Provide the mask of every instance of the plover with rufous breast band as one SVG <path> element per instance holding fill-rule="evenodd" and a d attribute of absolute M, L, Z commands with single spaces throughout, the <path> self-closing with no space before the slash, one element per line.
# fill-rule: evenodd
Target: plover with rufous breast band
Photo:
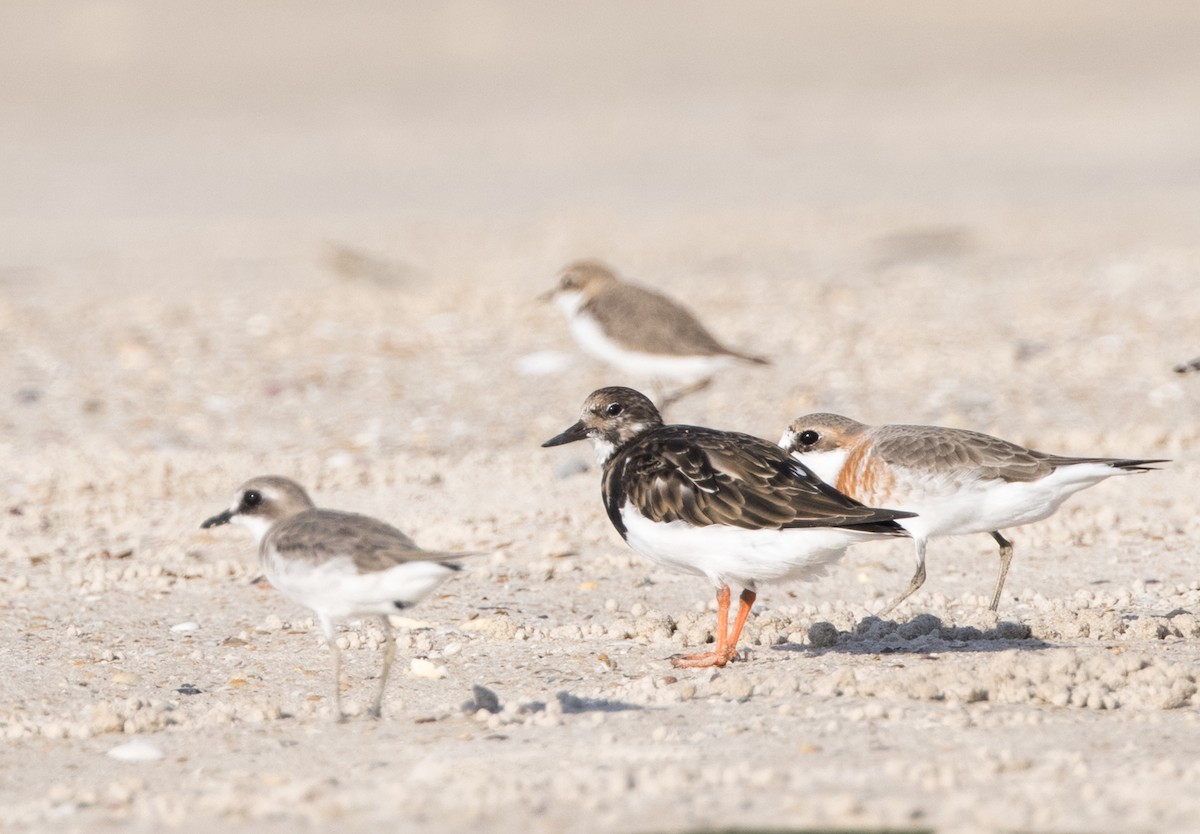
<path fill-rule="evenodd" d="M 996 612 L 1013 554 L 1012 544 L 1000 531 L 1047 518 L 1071 495 L 1113 476 L 1147 471 L 1166 460 L 1060 456 L 1033 450 L 992 436 L 968 430 L 920 425 L 867 425 L 837 414 L 818 413 L 796 418 L 782 435 L 780 446 L 842 492 L 867 503 L 879 502 L 917 514 L 899 521 L 913 537 L 917 568 L 906 590 L 879 613 L 885 617 L 924 584 L 926 544 L 931 537 L 988 532 L 1000 547 L 1000 569 L 989 608 Z"/>
<path fill-rule="evenodd" d="M 385 522 L 363 515 L 315 507 L 305 490 L 293 481 L 279 476 L 260 476 L 240 485 L 229 509 L 202 522 L 202 529 L 232 523 L 247 527 L 257 539 L 262 567 L 267 580 L 281 593 L 315 612 L 333 657 L 333 707 L 335 720 L 343 722 L 340 687 L 341 657 L 334 634 L 337 621 L 349 617 L 378 616 L 384 635 L 384 655 L 378 691 L 367 713 L 378 718 L 396 648 L 388 616 L 417 603 L 461 567 L 450 560 L 471 554 L 426 551 L 418 547 L 407 535 Z"/>
<path fill-rule="evenodd" d="M 721 343 L 683 306 L 662 294 L 620 279 L 614 270 L 598 260 L 586 259 L 571 263 L 562 270 L 557 286 L 541 296 L 543 300 L 553 300 L 565 316 L 572 336 L 583 351 L 634 378 L 645 380 L 660 388 L 659 399 L 663 407 L 706 387 L 717 372 L 734 364 L 766 365 L 769 360 L 728 348 Z M 666 392 L 665 385 L 681 385 L 676 391 Z"/>
<path fill-rule="evenodd" d="M 555 446 L 586 439 L 591 441 L 602 466 L 602 500 L 612 525 L 633 550 L 668 568 L 706 576 L 717 590 L 718 614 L 713 651 L 674 658 L 673 664 L 680 667 L 724 666 L 736 657 L 736 646 L 761 582 L 820 577 L 853 544 L 907 533 L 896 522 L 910 513 L 868 507 L 832 489 L 773 443 L 749 435 L 686 425 L 666 425 L 652 402 L 641 393 L 621 386 L 597 389 L 585 401 L 579 421 L 542 445 Z M 737 616 L 731 629 L 728 624 L 732 584 L 742 588 Z"/>

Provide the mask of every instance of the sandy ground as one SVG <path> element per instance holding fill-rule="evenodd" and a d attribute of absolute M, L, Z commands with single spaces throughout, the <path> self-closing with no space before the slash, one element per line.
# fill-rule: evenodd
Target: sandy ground
<path fill-rule="evenodd" d="M 1010 4 L 991 12 L 962 4 L 741 4 L 736 12 L 694 4 L 362 6 L 199 4 L 194 9 L 118 2 L 7 4 L 0 13 L 0 231 L 0 641 L 0 827 L 59 831 L 249 829 L 572 832 L 840 828 L 960 831 L 1190 831 L 1200 816 L 1200 516 L 1200 380 L 1170 370 L 1200 352 L 1200 18 L 1193 4 Z M 984 610 L 997 565 L 986 535 L 933 542 L 926 587 L 888 621 L 872 617 L 911 575 L 907 542 L 859 546 L 823 581 L 766 588 L 747 631 L 745 660 L 718 672 L 671 670 L 668 656 L 705 641 L 713 607 L 703 580 L 666 573 L 628 551 L 606 522 L 588 448 L 540 449 L 600 384 L 633 383 L 576 354 L 556 310 L 533 302 L 565 261 L 590 254 L 682 298 L 730 343 L 773 358 L 770 368 L 730 372 L 668 416 L 775 438 L 793 416 L 823 408 L 870 421 L 970 426 L 1055 452 L 1173 458 L 1160 472 L 1110 481 L 1076 497 L 1052 519 L 1012 532 L 1017 551 L 998 619 Z M 379 721 L 329 722 L 329 657 L 309 613 L 254 580 L 257 560 L 242 530 L 199 530 L 245 477 L 273 472 L 300 479 L 324 505 L 386 517 L 429 547 L 487 551 L 402 624 L 400 661 Z M 378 679 L 377 630 L 355 622 L 342 631 L 349 707 L 361 710 Z"/>

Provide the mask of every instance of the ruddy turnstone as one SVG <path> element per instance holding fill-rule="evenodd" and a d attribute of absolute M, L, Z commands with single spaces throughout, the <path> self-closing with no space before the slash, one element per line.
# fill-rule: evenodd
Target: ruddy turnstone
<path fill-rule="evenodd" d="M 317 508 L 297 483 L 279 476 L 261 476 L 240 485 L 230 508 L 202 522 L 203 529 L 233 522 L 249 528 L 257 538 L 264 575 L 277 590 L 316 612 L 333 657 L 333 703 L 335 720 L 344 721 L 340 698 L 340 653 L 334 636 L 337 619 L 378 614 L 383 629 L 385 644 L 379 690 L 368 712 L 379 718 L 382 699 L 396 650 L 387 616 L 418 602 L 460 567 L 446 560 L 466 555 L 423 551 L 406 534 L 386 523 L 363 515 Z"/>
<path fill-rule="evenodd" d="M 674 658 L 673 664 L 680 667 L 723 666 L 735 657 L 737 643 L 761 582 L 818 577 L 854 543 L 905 533 L 895 520 L 912 514 L 867 507 L 831 488 L 772 443 L 749 435 L 685 425 L 665 425 L 653 403 L 639 392 L 622 386 L 597 389 L 585 401 L 579 421 L 543 444 L 546 448 L 589 438 L 603 467 L 602 496 L 610 521 L 632 549 L 669 568 L 707 576 L 717 589 L 718 617 L 714 651 Z M 735 622 L 729 630 L 730 584 L 743 588 Z"/>
<path fill-rule="evenodd" d="M 582 350 L 632 376 L 648 380 L 656 386 L 673 384 L 682 386 L 669 394 L 660 389 L 660 402 L 665 406 L 707 386 L 716 372 L 735 363 L 768 364 L 766 359 L 730 349 L 723 345 L 683 306 L 661 294 L 621 280 L 611 268 L 596 260 L 580 260 L 567 265 L 562 271 L 558 285 L 540 297 L 545 300 L 553 299 L 567 319 L 571 334 Z"/>
<path fill-rule="evenodd" d="M 999 531 L 1043 519 L 1052 514 L 1070 495 L 1113 476 L 1145 471 L 1165 460 L 1067 457 L 1035 451 L 982 433 L 942 427 L 914 425 L 869 426 L 836 414 L 820 413 L 797 418 L 783 434 L 779 445 L 837 489 L 865 503 L 883 503 L 918 514 L 900 521 L 914 539 L 917 568 L 907 589 L 879 614 L 887 615 L 921 586 L 926 578 L 925 561 L 926 542 L 934 536 L 988 532 L 1000 546 L 1000 570 L 989 609 L 996 611 L 1013 553 L 1012 545 Z"/>

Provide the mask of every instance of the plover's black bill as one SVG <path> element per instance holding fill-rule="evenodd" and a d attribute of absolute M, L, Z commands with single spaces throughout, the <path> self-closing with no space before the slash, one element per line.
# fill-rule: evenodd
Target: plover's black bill
<path fill-rule="evenodd" d="M 206 519 L 201 525 L 201 529 L 205 529 L 230 523 L 233 516 L 233 511 L 227 510 L 219 514 Z"/>

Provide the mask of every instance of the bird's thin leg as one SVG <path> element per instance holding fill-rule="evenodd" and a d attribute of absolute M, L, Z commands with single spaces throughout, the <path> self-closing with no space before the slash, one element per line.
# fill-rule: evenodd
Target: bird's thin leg
<path fill-rule="evenodd" d="M 334 624 L 331 618 L 319 614 L 320 623 L 333 659 L 333 715 L 335 722 L 340 723 L 345 722 L 345 716 L 341 709 L 340 686 L 341 664 L 340 650 L 337 645 Z"/>
<path fill-rule="evenodd" d="M 703 390 L 709 387 L 712 381 L 710 377 L 676 390 L 663 396 L 660 407 L 660 411 L 676 403 L 685 397 Z"/>
<path fill-rule="evenodd" d="M 653 390 L 653 401 L 660 411 L 665 410 L 667 393 L 664 386 L 660 380 L 655 379 L 650 383 Z"/>
<path fill-rule="evenodd" d="M 730 661 L 737 657 L 736 646 L 743 628 L 756 598 L 756 592 L 744 588 L 739 599 L 739 607 L 732 630 L 726 644 L 726 651 Z"/>
<path fill-rule="evenodd" d="M 902 593 L 885 608 L 879 612 L 877 616 L 884 617 L 888 615 L 922 586 L 926 578 L 925 557 L 926 540 L 916 538 L 915 543 L 917 562 L 917 568 L 906 590 Z"/>
<path fill-rule="evenodd" d="M 717 592 L 718 610 L 715 635 L 717 644 L 714 651 L 689 655 L 679 656 L 672 658 L 672 665 L 678 668 L 698 668 L 714 666 L 724 666 L 729 660 L 727 645 L 728 614 L 730 605 L 730 588 L 724 584 Z"/>
<path fill-rule="evenodd" d="M 390 670 L 393 664 L 396 652 L 396 647 L 389 620 L 386 616 L 380 616 L 384 639 L 384 649 L 383 662 L 380 679 L 380 683 L 376 697 L 372 706 L 367 713 L 371 716 L 378 719 L 381 715 L 381 706 Z"/>
<path fill-rule="evenodd" d="M 333 660 L 333 710 L 335 722 L 341 723 L 347 719 L 341 708 L 340 686 L 341 664 L 340 650 L 335 641 L 331 640 L 329 644 Z"/>
<path fill-rule="evenodd" d="M 1013 555 L 1013 545 L 997 531 L 992 531 L 990 534 L 1000 546 L 1000 570 L 991 603 L 989 607 L 991 611 L 997 611 L 999 602 Z"/>

